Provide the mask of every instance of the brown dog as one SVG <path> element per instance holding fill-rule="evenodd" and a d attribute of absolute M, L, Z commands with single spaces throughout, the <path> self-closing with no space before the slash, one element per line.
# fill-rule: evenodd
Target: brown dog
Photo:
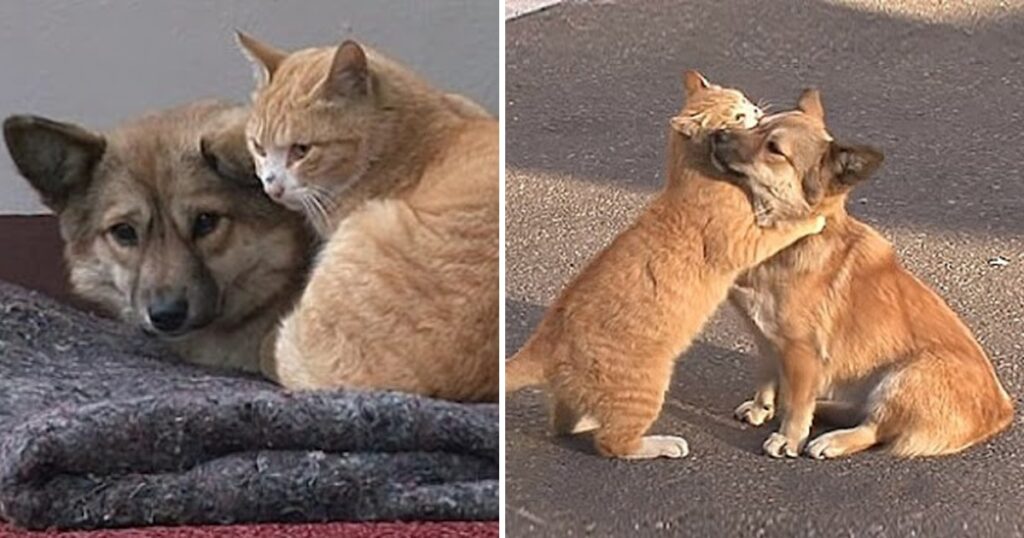
<path fill-rule="evenodd" d="M 258 345 L 300 292 L 311 255 L 311 240 L 300 217 L 271 202 L 261 191 L 244 143 L 245 108 L 214 102 L 200 102 L 148 115 L 126 123 L 105 134 L 35 116 L 11 116 L 4 123 L 4 136 L 13 161 L 47 205 L 58 215 L 72 287 L 76 293 L 122 319 L 163 340 L 184 359 L 201 364 L 258 371 Z"/>
<path fill-rule="evenodd" d="M 815 458 L 832 458 L 855 453 L 884 442 L 896 456 L 924 456 L 954 453 L 986 439 L 1010 425 L 1014 408 L 982 349 L 958 317 L 939 297 L 900 265 L 890 244 L 873 229 L 847 214 L 845 203 L 849 190 L 879 167 L 883 155 L 872 148 L 837 144 L 827 132 L 819 95 L 809 90 L 801 99 L 798 111 L 767 117 L 757 128 L 716 138 L 713 156 L 722 167 L 750 180 L 791 170 L 799 175 L 809 204 L 829 219 L 824 233 L 802 240 L 739 278 L 730 300 L 743 312 L 756 333 L 764 366 L 755 397 L 736 408 L 736 418 L 757 426 L 773 418 L 776 407 L 782 409 L 781 428 L 764 442 L 764 452 L 775 457 L 795 457 L 803 450 L 815 415 L 847 428 L 823 434 L 806 445 L 807 454 Z"/>

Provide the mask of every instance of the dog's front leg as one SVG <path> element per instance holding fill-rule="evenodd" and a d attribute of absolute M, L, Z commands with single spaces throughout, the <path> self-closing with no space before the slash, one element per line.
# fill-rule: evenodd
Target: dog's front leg
<path fill-rule="evenodd" d="M 780 366 L 774 346 L 758 329 L 754 331 L 758 351 L 755 393 L 753 399 L 741 403 L 734 411 L 735 417 L 742 422 L 755 426 L 761 426 L 775 417 L 778 383 Z"/>
<path fill-rule="evenodd" d="M 779 431 L 771 435 L 763 445 L 765 453 L 773 457 L 797 457 L 803 449 L 809 435 L 812 422 L 817 394 L 820 387 L 821 364 L 814 347 L 808 340 L 794 340 L 782 348 L 780 355 L 780 388 L 778 402 L 781 408 L 782 418 Z"/>

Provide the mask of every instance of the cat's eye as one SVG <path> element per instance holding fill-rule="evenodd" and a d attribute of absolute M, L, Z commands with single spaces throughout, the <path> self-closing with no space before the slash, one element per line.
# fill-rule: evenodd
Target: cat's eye
<path fill-rule="evenodd" d="M 199 239 L 212 233 L 217 227 L 221 220 L 220 215 L 208 212 L 204 212 L 197 215 L 193 223 L 192 230 L 193 239 Z"/>
<path fill-rule="evenodd" d="M 783 152 L 781 148 L 775 140 L 769 140 L 767 144 L 767 149 L 770 153 L 785 157 L 785 153 Z"/>
<path fill-rule="evenodd" d="M 108 232 L 113 239 L 120 245 L 126 247 L 133 247 L 138 245 L 138 235 L 134 227 L 127 223 L 117 223 L 109 228 Z"/>
<path fill-rule="evenodd" d="M 740 122 L 744 120 L 746 116 L 744 113 L 737 113 L 734 118 L 735 121 Z"/>
<path fill-rule="evenodd" d="M 291 163 L 298 161 L 304 158 L 308 153 L 310 149 L 310 145 L 306 144 L 293 144 L 289 149 L 288 158 L 288 162 Z"/>
<path fill-rule="evenodd" d="M 251 144 L 255 153 L 261 157 L 265 157 L 266 153 L 263 147 L 255 139 L 251 139 Z"/>

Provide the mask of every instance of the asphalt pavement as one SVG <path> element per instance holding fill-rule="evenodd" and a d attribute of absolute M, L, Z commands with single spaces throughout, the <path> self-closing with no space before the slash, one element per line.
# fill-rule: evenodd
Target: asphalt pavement
<path fill-rule="evenodd" d="M 1024 389 L 1024 14 L 1024 2 L 749 0 L 569 2 L 508 22 L 506 35 L 507 135 L 507 347 L 510 354 L 520 346 L 563 284 L 639 212 L 661 185 L 665 125 L 682 100 L 681 72 L 696 67 L 713 81 L 733 86 L 780 109 L 791 107 L 804 86 L 821 88 L 829 126 L 836 138 L 874 144 L 887 154 L 882 170 L 850 196 L 851 211 L 889 237 L 909 269 L 935 288 L 964 319 L 992 357 L 999 375 L 1020 408 Z M 678 364 L 664 410 L 652 433 L 683 435 L 692 451 L 685 459 L 641 462 L 608 461 L 595 455 L 586 439 L 564 440 L 548 436 L 542 395 L 530 390 L 510 397 L 507 404 L 506 524 L 510 536 L 632 535 L 777 536 L 1024 536 L 1024 430 L 1020 416 L 1009 431 L 958 456 L 902 461 L 877 450 L 838 461 L 774 460 L 761 454 L 760 445 L 776 424 L 754 429 L 734 421 L 731 410 L 752 394 L 754 342 L 725 306 Z"/>

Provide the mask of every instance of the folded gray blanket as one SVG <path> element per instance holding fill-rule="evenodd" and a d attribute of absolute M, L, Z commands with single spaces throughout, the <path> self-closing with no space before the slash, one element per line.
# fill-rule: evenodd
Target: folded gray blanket
<path fill-rule="evenodd" d="M 154 342 L 121 325 L 76 311 L 35 293 L 0 282 L 0 518 L 28 528 L 87 528 L 159 524 L 347 520 L 492 520 L 498 518 L 498 410 L 496 405 L 462 405 L 395 393 L 343 391 L 288 393 L 263 380 L 233 376 L 163 359 L 167 353 Z"/>

